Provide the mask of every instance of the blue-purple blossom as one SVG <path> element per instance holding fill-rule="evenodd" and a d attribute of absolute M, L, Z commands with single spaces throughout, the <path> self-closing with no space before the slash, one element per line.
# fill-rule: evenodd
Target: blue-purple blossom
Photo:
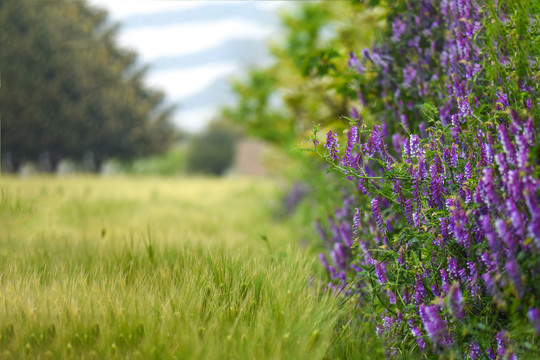
<path fill-rule="evenodd" d="M 409 328 L 414 337 L 419 347 L 422 351 L 424 351 L 426 346 L 425 342 L 422 337 L 422 334 L 419 328 L 415 325 L 414 320 L 413 318 L 410 318 L 408 322 Z"/>
<path fill-rule="evenodd" d="M 498 136 L 499 134 L 499 140 L 501 143 L 504 151 L 507 157 L 507 161 L 511 164 L 516 164 L 515 150 L 513 145 L 510 140 L 506 127 L 503 123 L 499 127 Z"/>
<path fill-rule="evenodd" d="M 392 26 L 393 34 L 392 39 L 394 42 L 398 42 L 405 31 L 406 30 L 406 26 L 402 19 L 401 18 L 397 18 L 393 20 Z"/>
<path fill-rule="evenodd" d="M 380 212 L 379 205 L 379 200 L 375 198 L 371 200 L 372 213 L 377 223 L 379 230 L 382 234 L 386 233 L 386 227 L 384 223 Z"/>
<path fill-rule="evenodd" d="M 411 87 L 416 78 L 417 71 L 416 70 L 411 64 L 409 64 L 404 68 L 403 73 L 403 84 L 405 88 L 407 88 Z"/>
<path fill-rule="evenodd" d="M 469 354 L 469 358 L 472 360 L 477 360 L 482 359 L 482 355 L 483 355 L 479 345 L 478 342 L 474 342 L 471 346 Z"/>
<path fill-rule="evenodd" d="M 326 144 L 324 146 L 329 152 L 330 156 L 332 160 L 337 161 L 339 160 L 339 146 L 338 142 L 337 135 L 330 130 L 327 134 Z"/>
<path fill-rule="evenodd" d="M 365 72 L 365 68 L 361 63 L 358 58 L 357 58 L 355 53 L 351 51 L 349 54 L 349 59 L 348 63 L 349 67 L 355 69 L 359 74 L 363 74 Z"/>
<path fill-rule="evenodd" d="M 449 309 L 452 314 L 455 318 L 459 319 L 463 318 L 464 314 L 463 306 L 464 302 L 463 296 L 461 291 L 459 287 L 459 282 L 454 282 L 450 288 L 448 292 L 448 301 Z"/>
<path fill-rule="evenodd" d="M 410 139 L 409 144 L 410 148 L 410 157 L 417 157 L 423 155 L 423 150 L 421 147 L 420 142 L 420 138 L 416 135 L 412 134 L 414 135 L 410 135 Z"/>
<path fill-rule="evenodd" d="M 497 93 L 496 106 L 497 110 L 501 111 L 506 109 L 509 105 L 507 93 L 506 95 L 503 91 L 498 91 Z"/>
<path fill-rule="evenodd" d="M 521 278 L 519 267 L 515 259 L 510 259 L 506 264 L 505 268 L 508 274 L 508 276 L 512 282 L 517 293 L 519 297 L 522 297 L 523 295 L 524 290 Z"/>
<path fill-rule="evenodd" d="M 425 304 L 421 304 L 419 310 L 420 316 L 427 334 L 430 339 L 435 343 L 443 346 L 448 347 L 452 344 L 452 340 L 448 331 L 447 324 L 445 319 L 441 317 L 441 313 L 440 309 L 438 305 L 432 305 L 426 306 Z"/>
<path fill-rule="evenodd" d="M 383 265 L 382 266 L 380 262 L 376 262 L 375 265 L 375 271 L 380 284 L 382 285 L 386 284 L 387 280 L 386 274 L 386 270 Z"/>
<path fill-rule="evenodd" d="M 345 166 L 355 167 L 355 158 L 352 153 L 354 147 L 358 142 L 358 131 L 357 127 L 354 125 L 349 129 L 348 134 L 348 140 L 346 148 L 345 153 L 342 159 L 342 164 Z"/>
<path fill-rule="evenodd" d="M 540 312 L 539 308 L 532 308 L 528 310 L 527 315 L 527 316 L 529 320 L 533 326 L 537 334 L 540 334 Z"/>

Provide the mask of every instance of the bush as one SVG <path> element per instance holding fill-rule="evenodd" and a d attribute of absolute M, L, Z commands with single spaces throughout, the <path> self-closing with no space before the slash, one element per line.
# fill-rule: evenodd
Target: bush
<path fill-rule="evenodd" d="M 209 127 L 207 131 L 200 135 L 194 137 L 189 145 L 187 154 L 186 165 L 187 172 L 222 176 L 232 165 L 234 158 L 234 151 L 235 141 L 238 135 L 235 130 L 223 123 L 214 123 Z"/>
<path fill-rule="evenodd" d="M 466 0 L 434 1 L 425 0 L 416 2 L 397 2 L 388 16 L 389 29 L 382 42 L 358 56 L 352 52 L 349 65 L 358 71 L 357 83 L 362 106 L 354 110 L 344 147 L 339 147 L 337 135 L 329 131 L 322 154 L 316 130 L 311 139 L 332 170 L 342 173 L 359 190 L 348 197 L 329 225 L 321 227 L 321 236 L 329 240 L 330 260 L 323 254 L 322 260 L 330 275 L 332 288 L 370 307 L 378 319 L 377 334 L 385 344 L 388 355 L 421 354 L 430 358 L 513 359 L 520 355 L 535 357 L 540 345 L 540 148 L 537 144 L 539 113 L 538 48 L 540 3 L 511 1 L 498 4 Z M 374 126 L 362 124 L 363 116 L 373 118 Z"/>

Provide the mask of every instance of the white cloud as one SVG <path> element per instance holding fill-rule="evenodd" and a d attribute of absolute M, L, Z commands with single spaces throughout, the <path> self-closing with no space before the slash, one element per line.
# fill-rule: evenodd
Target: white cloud
<path fill-rule="evenodd" d="M 198 92 L 202 90 L 206 87 L 213 81 L 218 78 L 230 75 L 239 70 L 239 66 L 231 63 L 220 64 L 218 63 L 212 65 L 179 69 L 177 70 L 151 72 L 147 74 L 147 83 L 152 86 L 165 90 L 171 100 L 181 102 L 182 98 Z"/>
<path fill-rule="evenodd" d="M 193 23 L 188 25 L 174 24 L 163 26 L 139 27 L 119 33 L 119 42 L 122 46 L 126 46 L 137 50 L 141 56 L 142 60 L 146 62 L 165 56 L 170 56 L 183 55 L 200 51 L 217 45 L 229 39 L 240 38 L 263 39 L 271 34 L 271 29 L 259 26 L 249 21 L 241 20 L 228 19 L 219 21 Z"/>
<path fill-rule="evenodd" d="M 90 0 L 89 2 L 94 5 L 107 9 L 112 18 L 116 20 L 124 20 L 130 16 L 139 15 L 145 15 L 162 12 L 181 10 L 192 8 L 200 6 L 202 2 L 194 1 L 170 1 L 148 0 Z"/>
<path fill-rule="evenodd" d="M 192 133 L 197 133 L 202 131 L 210 122 L 218 110 L 218 106 L 211 106 L 213 107 L 198 108 L 187 111 L 177 111 L 175 115 L 173 120 L 176 125 L 181 129 L 187 132 Z"/>

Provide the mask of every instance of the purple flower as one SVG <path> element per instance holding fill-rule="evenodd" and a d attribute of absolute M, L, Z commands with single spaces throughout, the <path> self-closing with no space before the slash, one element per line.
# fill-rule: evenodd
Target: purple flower
<path fill-rule="evenodd" d="M 445 320 L 441 317 L 440 310 L 439 306 L 435 305 L 426 306 L 425 304 L 421 304 L 419 310 L 420 316 L 427 334 L 428 336 L 434 343 L 447 347 L 451 344 L 452 341 L 448 332 L 447 324 Z"/>
<path fill-rule="evenodd" d="M 479 342 L 474 342 L 471 346 L 469 356 L 470 359 L 473 360 L 482 359 L 482 352 L 478 343 Z"/>
<path fill-rule="evenodd" d="M 354 147 L 358 142 L 358 130 L 356 125 L 352 125 L 348 132 L 348 140 L 347 145 L 344 156 L 343 155 L 342 161 L 342 165 L 352 167 L 356 166 L 355 165 L 355 160 L 352 155 L 352 151 Z"/>
<path fill-rule="evenodd" d="M 448 273 L 451 278 L 455 279 L 459 279 L 459 275 L 458 268 L 457 260 L 455 258 L 449 257 L 448 260 Z"/>
<path fill-rule="evenodd" d="M 329 270 L 329 264 L 324 253 L 320 253 L 319 256 L 319 258 L 322 264 L 325 268 L 325 269 Z"/>
<path fill-rule="evenodd" d="M 382 285 L 386 284 L 387 280 L 386 274 L 386 270 L 383 265 L 382 266 L 380 262 L 376 262 L 375 265 L 375 271 L 380 284 Z"/>
<path fill-rule="evenodd" d="M 427 294 L 422 281 L 420 278 L 418 278 L 416 279 L 415 290 L 415 302 L 418 304 L 422 303 L 424 299 L 425 299 Z"/>
<path fill-rule="evenodd" d="M 375 198 L 371 200 L 372 213 L 377 223 L 379 230 L 382 234 L 386 233 L 386 227 L 383 221 L 379 208 L 379 199 Z"/>
<path fill-rule="evenodd" d="M 515 155 L 515 151 L 514 147 L 511 142 L 505 125 L 501 124 L 498 129 L 499 139 L 502 145 L 505 154 L 506 154 L 508 162 L 512 164 L 516 164 Z"/>
<path fill-rule="evenodd" d="M 356 107 L 352 107 L 351 111 L 350 116 L 353 121 L 357 121 L 360 122 L 360 116 Z"/>
<path fill-rule="evenodd" d="M 416 78 L 417 72 L 415 68 L 409 64 L 407 65 L 406 65 L 403 71 L 403 86 L 406 88 L 410 88 Z"/>
<path fill-rule="evenodd" d="M 498 202 L 498 198 L 495 189 L 493 175 L 493 170 L 490 168 L 483 168 L 483 174 L 478 186 L 478 190 L 483 201 L 489 207 L 495 206 Z"/>
<path fill-rule="evenodd" d="M 533 119 L 531 116 L 525 123 L 523 129 L 523 134 L 529 145 L 534 145 L 534 126 Z"/>
<path fill-rule="evenodd" d="M 521 235 L 523 232 L 523 225 L 522 216 L 521 212 L 519 212 L 514 201 L 510 198 L 509 197 L 506 201 L 506 205 L 509 216 L 513 226 L 517 233 L 517 234 Z"/>
<path fill-rule="evenodd" d="M 532 324 L 538 334 L 540 334 L 540 310 L 537 308 L 532 308 L 528 310 L 527 315 L 527 316 L 529 320 Z"/>
<path fill-rule="evenodd" d="M 392 136 L 392 142 L 395 152 L 399 154 L 401 152 L 403 140 L 400 134 L 397 133 Z"/>
<path fill-rule="evenodd" d="M 406 199 L 405 202 L 404 211 L 406 216 L 407 222 L 411 227 L 415 225 L 414 224 L 412 216 L 412 203 L 411 199 Z"/>
<path fill-rule="evenodd" d="M 355 69 L 359 74 L 363 74 L 365 72 L 365 68 L 361 63 L 358 58 L 357 58 L 355 53 L 351 51 L 349 54 L 349 58 L 348 65 L 349 67 Z"/>
<path fill-rule="evenodd" d="M 519 267 L 515 259 L 510 259 L 512 260 L 508 261 L 505 267 L 506 270 L 509 278 L 512 282 L 514 286 L 514 288 L 519 296 L 520 297 L 524 296 L 523 295 L 524 289 L 522 284 L 520 272 Z"/>
<path fill-rule="evenodd" d="M 455 318 L 461 319 L 464 315 L 463 305 L 464 301 L 462 293 L 459 287 L 459 282 L 454 282 L 450 288 L 448 295 L 448 303 L 450 311 Z"/>
<path fill-rule="evenodd" d="M 430 198 L 429 196 L 430 202 L 432 207 L 440 207 L 443 203 L 443 180 L 440 176 L 436 176 L 431 180 L 430 185 Z"/>
<path fill-rule="evenodd" d="M 500 111 L 504 110 L 509 106 L 508 97 L 504 92 L 498 91 L 497 90 L 496 108 Z"/>
<path fill-rule="evenodd" d="M 333 249 L 330 253 L 332 260 L 340 269 L 345 270 L 347 266 L 347 251 L 343 243 L 335 243 Z"/>
<path fill-rule="evenodd" d="M 410 149 L 410 157 L 417 157 L 423 155 L 423 150 L 420 145 L 420 139 L 417 135 L 411 134 L 409 143 Z"/>
<path fill-rule="evenodd" d="M 452 167 L 457 168 L 458 164 L 457 146 L 454 144 L 453 143 L 450 152 L 450 163 Z"/>
<path fill-rule="evenodd" d="M 507 353 L 506 348 L 506 343 L 508 340 L 506 333 L 503 331 L 501 331 L 496 334 L 497 351 L 497 355 L 501 357 L 501 358 L 505 357 L 506 353 Z"/>
<path fill-rule="evenodd" d="M 470 161 L 469 161 L 465 164 L 464 171 L 465 179 L 468 180 L 470 180 L 472 176 L 472 171 Z"/>
<path fill-rule="evenodd" d="M 335 134 L 330 130 L 327 134 L 326 144 L 324 146 L 329 152 L 330 156 L 334 161 L 338 161 L 339 159 L 339 146 L 338 142 L 337 135 Z"/>
<path fill-rule="evenodd" d="M 392 40 L 395 42 L 399 42 L 401 35 L 405 32 L 406 28 L 405 24 L 401 18 L 397 18 L 393 20 L 392 27 L 393 33 Z"/>
<path fill-rule="evenodd" d="M 416 341 L 422 352 L 423 351 L 425 350 L 425 342 L 422 337 L 422 334 L 419 328 L 415 326 L 415 324 L 413 318 L 410 318 L 408 322 L 410 331 L 416 339 Z"/>
<path fill-rule="evenodd" d="M 359 235 L 359 231 L 361 224 L 361 209 L 356 207 L 353 220 L 353 235 L 354 237 L 358 237 Z"/>

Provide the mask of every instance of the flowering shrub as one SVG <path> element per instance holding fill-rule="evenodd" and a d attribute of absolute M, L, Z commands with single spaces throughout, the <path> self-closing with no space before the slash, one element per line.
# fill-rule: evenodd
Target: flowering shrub
<path fill-rule="evenodd" d="M 365 306 L 371 305 L 379 320 L 377 334 L 385 342 L 388 355 L 418 352 L 430 356 L 482 359 L 515 359 L 520 354 L 538 354 L 540 346 L 540 149 L 538 143 L 539 101 L 539 25 L 540 3 L 520 1 L 421 0 L 394 4 L 388 16 L 389 30 L 383 41 L 358 55 L 351 52 L 349 66 L 358 72 L 357 82 L 361 107 L 352 109 L 350 129 L 340 148 L 337 135 L 329 131 L 324 147 L 324 155 L 332 170 L 339 171 L 357 186 L 358 192 L 347 197 L 343 208 L 330 225 L 331 235 L 321 232 L 331 243 L 330 257 L 320 256 L 330 275 L 332 288 L 356 299 Z M 311 139 L 317 147 L 317 127 Z"/>

